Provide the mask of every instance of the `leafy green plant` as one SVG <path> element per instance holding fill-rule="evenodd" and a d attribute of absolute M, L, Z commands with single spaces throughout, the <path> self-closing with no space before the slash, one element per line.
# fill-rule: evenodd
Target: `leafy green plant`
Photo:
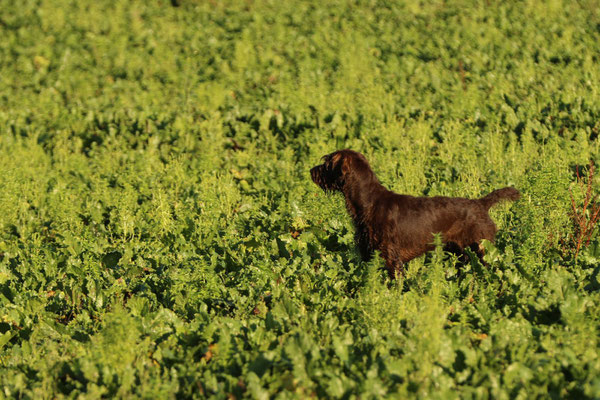
<path fill-rule="evenodd" d="M 597 199 L 598 195 L 594 195 L 593 180 L 595 168 L 593 163 L 589 166 L 587 179 L 580 177 L 579 167 L 576 167 L 577 185 L 580 191 L 579 195 L 582 199 L 579 205 L 577 204 L 571 188 L 570 187 L 571 205 L 571 217 L 573 221 L 573 228 L 574 232 L 567 238 L 570 251 L 576 260 L 582 248 L 589 247 L 592 236 L 595 232 L 597 223 L 600 216 L 600 206 Z"/>

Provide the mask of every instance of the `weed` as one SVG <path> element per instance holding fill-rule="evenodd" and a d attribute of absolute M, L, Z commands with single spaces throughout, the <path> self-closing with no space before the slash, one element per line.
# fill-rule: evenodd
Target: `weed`
<path fill-rule="evenodd" d="M 587 247 L 590 243 L 592 236 L 596 231 L 596 227 L 600 214 L 600 204 L 598 201 L 598 194 L 596 194 L 593 185 L 593 181 L 595 169 L 595 165 L 590 162 L 587 178 L 580 176 L 579 166 L 576 167 L 576 185 L 580 192 L 577 196 L 573 194 L 572 187 L 569 188 L 571 211 L 571 218 L 573 222 L 573 233 L 569 233 L 567 237 L 563 242 L 563 251 L 569 254 L 576 260 L 582 247 Z M 576 197 L 581 200 L 576 201 Z"/>

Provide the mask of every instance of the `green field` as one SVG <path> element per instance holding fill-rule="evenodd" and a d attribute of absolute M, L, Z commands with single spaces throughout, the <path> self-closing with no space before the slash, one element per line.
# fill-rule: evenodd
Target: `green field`
<path fill-rule="evenodd" d="M 600 160 L 600 4 L 597 0 L 499 1 L 312 1 L 222 0 L 134 1 L 0 0 L 0 397 L 29 399 L 82 398 L 330 398 L 359 399 L 386 398 L 463 399 L 600 398 L 600 232 L 590 227 L 591 239 L 576 253 L 576 241 L 581 235 L 572 206 L 584 223 L 593 217 L 593 203 L 583 212 L 589 165 Z M 455 260 L 440 248 L 409 263 L 404 278 L 390 282 L 379 257 L 362 263 L 353 242 L 354 229 L 339 195 L 327 195 L 311 182 L 308 171 L 325 154 L 345 147 L 365 153 L 384 186 L 404 194 L 478 197 L 503 186 L 515 186 L 523 193 L 520 201 L 495 207 L 491 214 L 500 229 L 495 245 L 488 244 L 485 267 L 475 259 L 458 274 Z"/>

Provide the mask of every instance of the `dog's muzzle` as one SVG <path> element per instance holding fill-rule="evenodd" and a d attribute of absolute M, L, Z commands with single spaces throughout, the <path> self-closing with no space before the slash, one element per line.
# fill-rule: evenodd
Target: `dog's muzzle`
<path fill-rule="evenodd" d="M 326 169 L 324 165 L 320 165 L 313 167 L 310 171 L 311 177 L 314 183 L 318 185 L 321 189 L 327 192 L 330 191 L 341 190 L 339 183 L 331 177 L 331 173 Z"/>
<path fill-rule="evenodd" d="M 322 182 L 320 171 L 320 166 L 315 166 L 317 167 L 314 167 L 310 170 L 311 178 L 315 184 L 321 186 Z"/>

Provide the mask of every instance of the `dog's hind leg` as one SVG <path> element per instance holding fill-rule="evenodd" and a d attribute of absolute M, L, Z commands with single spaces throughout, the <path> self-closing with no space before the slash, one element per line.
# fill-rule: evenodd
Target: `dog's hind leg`
<path fill-rule="evenodd" d="M 469 247 L 473 253 L 475 253 L 479 259 L 482 265 L 487 266 L 489 265 L 484 261 L 485 250 L 480 241 L 479 243 L 472 243 Z"/>
<path fill-rule="evenodd" d="M 456 256 L 458 260 L 457 267 L 462 266 L 469 262 L 469 257 L 464 251 L 464 250 L 458 243 L 450 241 L 450 242 L 445 243 L 444 247 L 444 251 L 445 251 Z"/>
<path fill-rule="evenodd" d="M 385 266 L 388 272 L 388 275 L 392 280 L 401 275 L 404 276 L 405 272 L 402 260 L 398 258 L 393 257 L 388 254 L 382 254 L 383 259 L 384 258 L 385 262 Z"/>

